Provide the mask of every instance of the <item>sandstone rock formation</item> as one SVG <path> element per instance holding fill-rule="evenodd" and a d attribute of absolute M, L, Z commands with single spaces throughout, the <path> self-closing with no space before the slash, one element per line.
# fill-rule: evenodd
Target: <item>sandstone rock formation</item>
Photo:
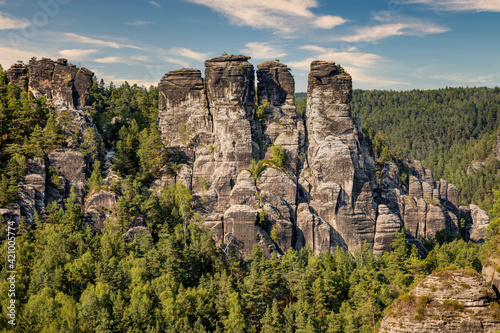
<path fill-rule="evenodd" d="M 12 216 L 23 216 L 27 223 L 32 223 L 36 212 L 43 216 L 47 205 L 54 201 L 60 205 L 64 205 L 64 199 L 69 197 L 72 188 L 76 191 L 78 203 L 83 204 L 86 193 L 86 183 L 90 173 L 90 166 L 96 159 L 81 147 L 84 140 L 87 146 L 96 146 L 99 135 L 89 112 L 85 108 L 92 83 L 93 73 L 87 69 L 68 64 L 66 59 L 61 59 L 54 61 L 44 58 L 40 60 L 31 59 L 29 67 L 17 63 L 7 70 L 7 82 L 17 84 L 22 91 L 28 91 L 36 97 L 43 96 L 47 97 L 48 104 L 55 107 L 57 120 L 68 136 L 65 147 L 61 147 L 47 153 L 45 158 L 36 157 L 29 160 L 26 175 L 19 183 L 19 190 L 18 209 L 13 206 L 8 208 Z"/>
<path fill-rule="evenodd" d="M 29 63 L 29 75 L 28 90 L 36 97 L 43 95 L 47 97 L 54 105 L 61 107 L 76 108 L 85 106 L 89 95 L 89 90 L 92 85 L 93 72 L 85 68 L 78 68 L 74 65 L 68 63 L 66 59 L 61 58 L 54 62 L 51 59 L 43 58 L 41 60 L 31 59 Z"/>
<path fill-rule="evenodd" d="M 167 73 L 160 82 L 159 124 L 166 143 L 170 144 L 171 162 L 175 161 L 176 171 L 165 175 L 161 182 L 183 182 L 204 205 L 205 226 L 210 229 L 219 245 L 233 244 L 243 256 L 248 256 L 253 245 L 258 244 L 268 253 L 276 251 L 279 255 L 291 247 L 298 249 L 309 245 L 314 252 L 333 251 L 338 245 L 352 251 L 366 241 L 377 254 L 390 250 L 395 231 L 407 228 L 408 241 L 417 246 L 423 256 L 427 253 L 416 237 L 431 237 L 442 228 L 458 233 L 458 192 L 454 186 L 443 181 L 434 181 L 432 173 L 416 161 L 406 163 L 409 170 L 409 185 L 403 184 L 398 166 L 388 162 L 380 172 L 380 180 L 376 175 L 377 168 L 370 141 L 363 136 L 359 119 L 352 117 L 350 106 L 352 91 L 351 77 L 342 67 L 331 62 L 318 61 L 312 62 L 308 90 L 308 105 L 304 115 L 297 114 L 293 101 L 294 81 L 289 68 L 281 63 L 269 61 L 257 66 L 257 97 L 254 88 L 254 69 L 245 56 L 232 55 L 206 60 L 205 81 L 197 69 L 182 69 Z M 273 146 L 283 149 L 285 156 L 284 167 L 273 165 Z M 274 228 L 275 239 L 269 238 Z"/>
<path fill-rule="evenodd" d="M 12 83 L 18 86 L 21 90 L 22 91 L 27 91 L 28 89 L 28 67 L 23 64 L 21 64 L 17 63 L 19 64 L 14 64 L 8 69 L 6 73 L 6 77 L 7 83 Z"/>
<path fill-rule="evenodd" d="M 294 79 L 287 66 L 270 60 L 257 66 L 257 91 L 254 83 L 255 71 L 247 56 L 231 55 L 207 60 L 205 64 L 205 80 L 198 69 L 182 69 L 166 73 L 159 85 L 159 125 L 170 157 L 161 178 L 154 182 L 154 187 L 181 182 L 191 189 L 197 201 L 203 206 L 204 226 L 211 230 L 218 245 L 227 247 L 233 244 L 242 256 L 249 256 L 254 245 L 259 245 L 268 255 L 275 251 L 279 256 L 291 247 L 297 249 L 308 246 L 316 253 L 335 250 L 339 246 L 353 251 L 365 242 L 378 254 L 389 250 L 396 231 L 407 228 L 406 237 L 425 256 L 427 252 L 417 238 L 432 237 L 442 228 L 457 234 L 460 219 L 471 220 L 463 232 L 475 242 L 484 238 L 484 228 L 489 222 L 485 213 L 475 206 L 466 209 L 458 206 L 458 189 L 444 180 L 434 181 L 431 171 L 424 169 L 420 161 L 404 161 L 398 164 L 388 162 L 382 167 L 376 164 L 370 140 L 362 134 L 360 120 L 351 114 L 352 79 L 342 67 L 332 62 L 313 61 L 308 81 L 308 106 L 303 115 L 297 113 L 294 103 Z M 7 73 L 8 80 L 37 96 L 46 96 L 62 120 L 61 124 L 68 135 L 67 145 L 48 153 L 46 159 L 31 159 L 28 173 L 20 185 L 20 199 L 17 206 L 1 214 L 17 218 L 21 215 L 32 223 L 35 212 L 43 214 L 46 205 L 53 201 L 62 205 L 72 189 L 76 190 L 78 201 L 85 206 L 85 221 L 101 232 L 117 201 L 116 195 L 106 191 L 91 193 L 86 202 L 86 183 L 94 157 L 81 148 L 84 138 L 92 137 L 91 145 L 96 145 L 99 135 L 86 106 L 93 75 L 89 70 L 76 68 L 64 59 L 54 60 L 30 60 L 30 66 L 14 65 Z M 138 216 L 131 227 L 144 227 L 143 218 Z M 403 181 L 403 172 L 409 177 Z"/>
<path fill-rule="evenodd" d="M 89 224 L 95 229 L 101 232 L 105 230 L 105 220 L 110 217 L 116 206 L 117 202 L 117 195 L 113 192 L 105 190 L 100 191 L 89 196 L 85 202 L 84 222 Z"/>
<path fill-rule="evenodd" d="M 479 274 L 474 271 L 455 270 L 433 273 L 421 282 L 408 294 L 401 297 L 390 306 L 380 326 L 380 332 L 393 333 L 408 332 L 494 332 L 500 329 L 500 321 L 498 308 L 490 304 L 497 298 L 491 287 Z"/>

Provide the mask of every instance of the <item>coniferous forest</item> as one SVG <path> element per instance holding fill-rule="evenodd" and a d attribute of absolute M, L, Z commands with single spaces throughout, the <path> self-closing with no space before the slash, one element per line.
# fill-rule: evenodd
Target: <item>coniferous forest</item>
<path fill-rule="evenodd" d="M 423 165 L 432 171 L 435 179 L 442 178 L 456 185 L 460 192 L 460 200 L 462 204 L 473 203 L 478 204 L 484 209 L 490 209 L 493 202 L 492 190 L 500 183 L 500 163 L 492 148 L 496 146 L 500 122 L 498 115 L 500 111 L 500 88 L 449 88 L 434 90 L 415 90 L 402 92 L 392 91 L 371 91 L 353 90 L 352 111 L 361 118 L 365 133 L 371 136 L 375 144 L 374 149 L 381 152 L 386 145 L 394 155 L 401 159 L 405 158 L 421 160 Z"/>
<path fill-rule="evenodd" d="M 195 201 L 188 189 L 179 184 L 164 186 L 158 194 L 147 189 L 167 160 L 156 121 L 158 110 L 158 87 L 143 88 L 125 83 L 120 87 L 94 79 L 89 102 L 95 108 L 92 117 L 102 138 L 80 147 L 97 157 L 88 185 L 89 194 L 103 186 L 104 151 L 113 147 L 116 153 L 113 168 L 122 179 L 107 185 L 120 196 L 105 233 L 99 234 L 83 221 L 82 208 L 73 195 L 67 197 L 63 209 L 54 202 L 43 217 L 36 215 L 33 226 L 22 222 L 17 231 L 17 283 L 18 317 L 14 332 L 372 332 L 377 329 L 387 307 L 424 277 L 437 270 L 464 268 L 481 272 L 483 258 L 499 255 L 500 226 L 500 191 L 494 188 L 500 181 L 500 166 L 491 149 L 496 142 L 500 96 L 498 88 L 451 88 L 429 91 L 394 92 L 382 91 L 355 91 L 352 106 L 366 125 L 364 131 L 372 140 L 375 151 L 382 159 L 404 158 L 421 159 L 437 178 L 441 177 L 459 186 L 462 201 L 480 203 L 489 210 L 492 221 L 489 228 L 493 238 L 482 245 L 465 241 L 444 232 L 424 242 L 430 254 L 423 260 L 400 232 L 392 244 L 394 251 L 375 257 L 366 244 L 353 255 L 339 248 L 333 253 L 314 254 L 307 248 L 297 251 L 290 249 L 279 260 L 275 255 L 268 260 L 257 245 L 247 260 L 241 259 L 232 247 L 217 248 L 211 234 L 200 227 L 202 202 Z M 35 99 L 12 84 L 7 85 L 0 70 L 0 207 L 16 200 L 17 185 L 24 175 L 28 158 L 42 157 L 56 147 L 66 145 L 62 122 L 44 98 Z M 0 282 L 0 327 L 3 332 L 11 332 L 5 310 L 9 285 L 7 267 L 2 266 Z M 122 236 L 124 229 L 138 215 L 143 216 L 152 236 L 139 236 L 129 243 Z M 1 258 L 7 258 L 7 233 L 1 228 Z M 473 161 L 485 162 L 484 168 L 467 173 Z"/>

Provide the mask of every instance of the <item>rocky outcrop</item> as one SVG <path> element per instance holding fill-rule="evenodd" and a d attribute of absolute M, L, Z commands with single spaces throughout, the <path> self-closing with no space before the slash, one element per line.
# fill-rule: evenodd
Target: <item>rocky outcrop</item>
<path fill-rule="evenodd" d="M 32 59 L 29 66 L 18 64 L 13 65 L 7 72 L 7 82 L 17 84 L 22 91 L 29 91 L 36 97 L 43 96 L 47 97 L 49 106 L 55 106 L 56 120 L 61 128 L 66 132 L 67 138 L 65 146 L 46 152 L 45 158 L 36 157 L 27 161 L 26 175 L 19 183 L 19 189 L 18 202 L 20 215 L 24 217 L 27 223 L 33 223 L 36 211 L 41 217 L 45 212 L 45 207 L 54 201 L 63 207 L 65 198 L 69 197 L 71 190 L 75 190 L 78 202 L 83 205 L 86 192 L 86 185 L 87 179 L 90 175 L 90 166 L 98 157 L 96 152 L 92 153 L 90 147 L 97 151 L 99 137 L 86 103 L 92 83 L 93 73 L 85 68 L 78 68 L 63 59 L 55 61 L 44 58 L 40 60 Z M 11 215 L 17 216 L 16 212 L 12 210 Z"/>
<path fill-rule="evenodd" d="M 82 153 L 71 149 L 63 148 L 59 148 L 47 154 L 48 165 L 54 170 L 56 170 L 57 174 L 63 178 L 62 183 L 58 188 L 61 192 L 62 197 L 68 197 L 71 188 L 76 189 L 77 199 L 80 204 L 83 204 L 83 200 L 86 190 L 86 181 L 89 175 L 90 177 L 88 166 Z"/>
<path fill-rule="evenodd" d="M 84 222 L 90 224 L 96 231 L 103 232 L 105 228 L 105 220 L 110 217 L 116 206 L 117 202 L 117 196 L 114 192 L 103 190 L 92 194 L 86 199 L 85 203 Z"/>
<path fill-rule="evenodd" d="M 470 240 L 477 242 L 485 241 L 486 237 L 486 233 L 485 228 L 490 224 L 490 219 L 487 213 L 476 205 L 470 204 L 470 211 L 472 223 L 469 227 L 469 231 L 468 229 Z"/>
<path fill-rule="evenodd" d="M 378 214 L 376 222 L 376 228 L 375 232 L 373 253 L 381 255 L 384 252 L 392 250 L 391 243 L 394 238 L 394 234 L 400 231 L 402 227 L 402 222 L 399 216 L 395 213 L 391 212 L 387 206 L 382 204 L 378 206 Z"/>
<path fill-rule="evenodd" d="M 455 270 L 457 271 L 443 271 L 432 274 L 422 281 L 408 294 L 401 297 L 390 306 L 380 326 L 380 332 L 394 333 L 401 332 L 494 332 L 500 329 L 500 314 L 497 307 L 490 305 L 496 298 L 490 285 L 475 271 Z"/>
<path fill-rule="evenodd" d="M 28 67 L 23 64 L 13 64 L 6 72 L 6 77 L 7 83 L 11 83 L 17 85 L 20 89 L 22 91 L 28 91 Z"/>
<path fill-rule="evenodd" d="M 248 255 L 253 245 L 258 244 L 268 253 L 275 251 L 280 255 L 290 247 L 298 249 L 308 245 L 315 253 L 334 250 L 338 245 L 353 251 L 366 241 L 376 254 L 388 251 L 396 231 L 407 228 L 407 240 L 417 246 L 422 256 L 427 253 L 417 237 L 431 237 L 441 229 L 458 232 L 458 192 L 454 186 L 443 181 L 435 181 L 431 173 L 419 161 L 405 162 L 409 184 L 402 182 L 400 168 L 394 163 L 386 163 L 380 172 L 380 180 L 376 174 L 377 169 L 370 141 L 362 135 L 360 120 L 351 116 L 352 79 L 342 67 L 332 62 L 314 61 L 311 65 L 308 86 L 308 105 L 304 116 L 298 115 L 293 102 L 294 80 L 287 66 L 278 62 L 268 61 L 257 66 L 257 97 L 254 88 L 254 70 L 247 56 L 233 55 L 206 60 L 205 80 L 198 69 L 182 69 L 167 73 L 160 82 L 160 99 L 159 122 L 163 137 L 169 145 L 177 170 L 162 177 L 162 183 L 184 182 L 204 206 L 205 226 L 210 229 L 219 245 L 233 244 L 242 255 Z M 282 149 L 284 153 L 283 166 L 274 165 L 273 150 Z"/>
<path fill-rule="evenodd" d="M 66 59 L 59 59 L 55 61 L 43 57 L 41 60 L 32 59 L 29 63 L 29 76 L 28 89 L 35 97 L 44 96 L 48 99 L 56 106 L 61 107 L 76 108 L 85 106 L 89 95 L 89 91 L 92 84 L 93 73 L 87 69 L 83 68 L 78 68 L 74 65 L 68 63 Z"/>
<path fill-rule="evenodd" d="M 207 102 L 204 81 L 199 70 L 191 69 L 181 69 L 165 74 L 159 85 L 160 90 L 159 97 L 159 124 L 165 139 L 173 146 L 187 145 L 191 140 L 195 141 L 204 135 L 211 136 L 212 128 L 212 118 L 209 112 Z"/>
<path fill-rule="evenodd" d="M 45 209 L 46 183 L 46 167 L 45 162 L 42 158 L 35 157 L 27 161 L 27 173 L 23 180 L 18 184 L 19 192 L 18 204 L 19 204 L 21 216 L 24 216 L 26 221 L 29 223 L 34 220 L 35 212 L 43 214 Z"/>
<path fill-rule="evenodd" d="M 364 154 L 359 139 L 362 135 L 352 119 L 350 109 L 350 102 L 352 94 L 352 81 L 350 75 L 345 72 L 342 67 L 330 62 L 316 61 L 311 64 L 308 86 L 308 103 L 306 111 L 307 145 L 307 157 L 306 164 L 301 173 L 299 182 L 305 193 L 304 199 L 317 214 L 341 235 L 348 248 L 352 251 L 366 241 L 373 248 L 377 215 L 377 205 L 372 194 L 374 173 L 369 157 Z"/>
<path fill-rule="evenodd" d="M 123 236 L 126 242 L 131 242 L 135 240 L 139 237 L 152 238 L 152 236 L 150 232 L 146 227 L 142 226 L 138 226 L 136 227 L 130 228 Z"/>
<path fill-rule="evenodd" d="M 500 299 L 500 259 L 497 254 L 493 254 L 488 256 L 483 262 L 482 274 L 487 282 L 491 285 L 498 299 Z"/>

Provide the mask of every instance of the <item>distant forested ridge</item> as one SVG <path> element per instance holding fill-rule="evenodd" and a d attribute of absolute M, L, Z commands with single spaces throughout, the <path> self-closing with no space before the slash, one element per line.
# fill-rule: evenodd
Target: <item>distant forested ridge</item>
<path fill-rule="evenodd" d="M 353 90 L 352 111 L 360 117 L 366 133 L 375 133 L 378 141 L 385 141 L 392 153 L 399 158 L 420 159 L 424 166 L 432 171 L 436 179 L 442 178 L 456 185 L 460 191 L 460 199 L 462 203 L 473 202 L 489 210 L 492 202 L 492 189 L 500 180 L 500 163 L 494 155 L 493 148 L 496 144 L 499 127 L 500 88 L 447 88 L 434 90 L 390 91 L 368 90 Z"/>

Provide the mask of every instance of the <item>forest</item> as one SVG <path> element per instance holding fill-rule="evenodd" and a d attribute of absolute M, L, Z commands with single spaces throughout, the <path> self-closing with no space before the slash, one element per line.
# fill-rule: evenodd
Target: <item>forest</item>
<path fill-rule="evenodd" d="M 493 202 L 493 190 L 500 182 L 500 163 L 492 148 L 497 145 L 500 121 L 498 117 L 500 110 L 500 88 L 447 88 L 434 90 L 390 91 L 374 91 L 353 90 L 352 112 L 359 116 L 364 126 L 364 132 L 371 136 L 375 144 L 375 150 L 380 149 L 380 153 L 386 145 L 394 157 L 421 160 L 424 167 L 432 171 L 435 179 L 442 178 L 458 187 L 461 204 L 474 203 L 487 210 L 491 209 Z"/>
<path fill-rule="evenodd" d="M 376 147 L 391 147 L 389 157 L 422 158 L 438 177 L 446 178 L 453 168 L 451 157 L 462 163 L 464 159 L 486 160 L 485 174 L 491 174 L 491 180 L 482 178 L 485 185 L 481 200 L 488 199 L 492 221 L 489 228 L 492 238 L 484 245 L 466 242 L 444 232 L 425 242 L 430 254 L 424 260 L 407 241 L 402 230 L 392 244 L 394 251 L 375 257 L 366 244 L 353 255 L 339 248 L 333 253 L 314 254 L 307 248 L 297 251 L 290 249 L 280 259 L 275 255 L 268 260 L 257 245 L 246 260 L 240 258 L 233 247 L 218 248 L 209 232 L 201 228 L 200 203 L 195 201 L 189 190 L 181 184 L 165 185 L 158 194 L 148 189 L 167 159 L 156 121 L 158 109 L 158 87 L 147 88 L 125 83 L 118 87 L 95 79 L 89 101 L 95 109 L 92 116 L 102 137 L 96 144 L 81 146 L 86 152 L 101 157 L 94 164 L 88 187 L 89 194 L 103 187 L 103 150 L 114 147 L 116 153 L 113 169 L 122 179 L 109 185 L 119 196 L 116 208 L 103 233 L 97 233 L 83 221 L 82 209 L 74 193 L 66 199 L 63 208 L 53 202 L 42 217 L 37 215 L 32 226 L 22 220 L 17 230 L 17 326 L 12 330 L 5 312 L 9 287 L 7 265 L 3 265 L 0 274 L 0 331 L 5 332 L 335 332 L 373 332 L 378 326 L 386 308 L 396 299 L 409 291 L 422 278 L 437 270 L 463 268 L 480 272 L 484 258 L 499 254 L 500 222 L 500 190 L 495 190 L 497 164 L 490 166 L 491 150 L 485 151 L 496 139 L 496 114 L 499 96 L 498 91 L 485 89 L 446 89 L 438 93 L 422 92 L 402 98 L 406 93 L 367 91 L 355 91 L 353 108 L 368 125 L 380 131 L 371 133 Z M 1 174 L 0 203 L 2 207 L 16 199 L 17 185 L 25 173 L 27 159 L 36 156 L 42 157 L 56 147 L 66 145 L 62 122 L 44 98 L 36 98 L 7 83 L 0 69 L 0 168 Z M 141 235 L 129 243 L 122 237 L 124 229 L 138 214 L 144 217 L 151 235 Z M 440 109 L 443 114 L 453 108 L 456 121 L 463 124 L 448 130 L 447 116 L 433 117 Z M 7 231 L 2 227 L 0 257 L 7 258 Z M 465 171 L 462 183 L 447 179 L 458 184 L 476 181 L 477 173 L 469 176 Z M 422 106 L 414 118 L 399 113 Z M 462 200 L 476 200 L 473 193 L 463 195 Z M 469 118 L 458 115 L 462 111 L 471 113 Z M 485 148 L 482 156 L 477 147 Z"/>

